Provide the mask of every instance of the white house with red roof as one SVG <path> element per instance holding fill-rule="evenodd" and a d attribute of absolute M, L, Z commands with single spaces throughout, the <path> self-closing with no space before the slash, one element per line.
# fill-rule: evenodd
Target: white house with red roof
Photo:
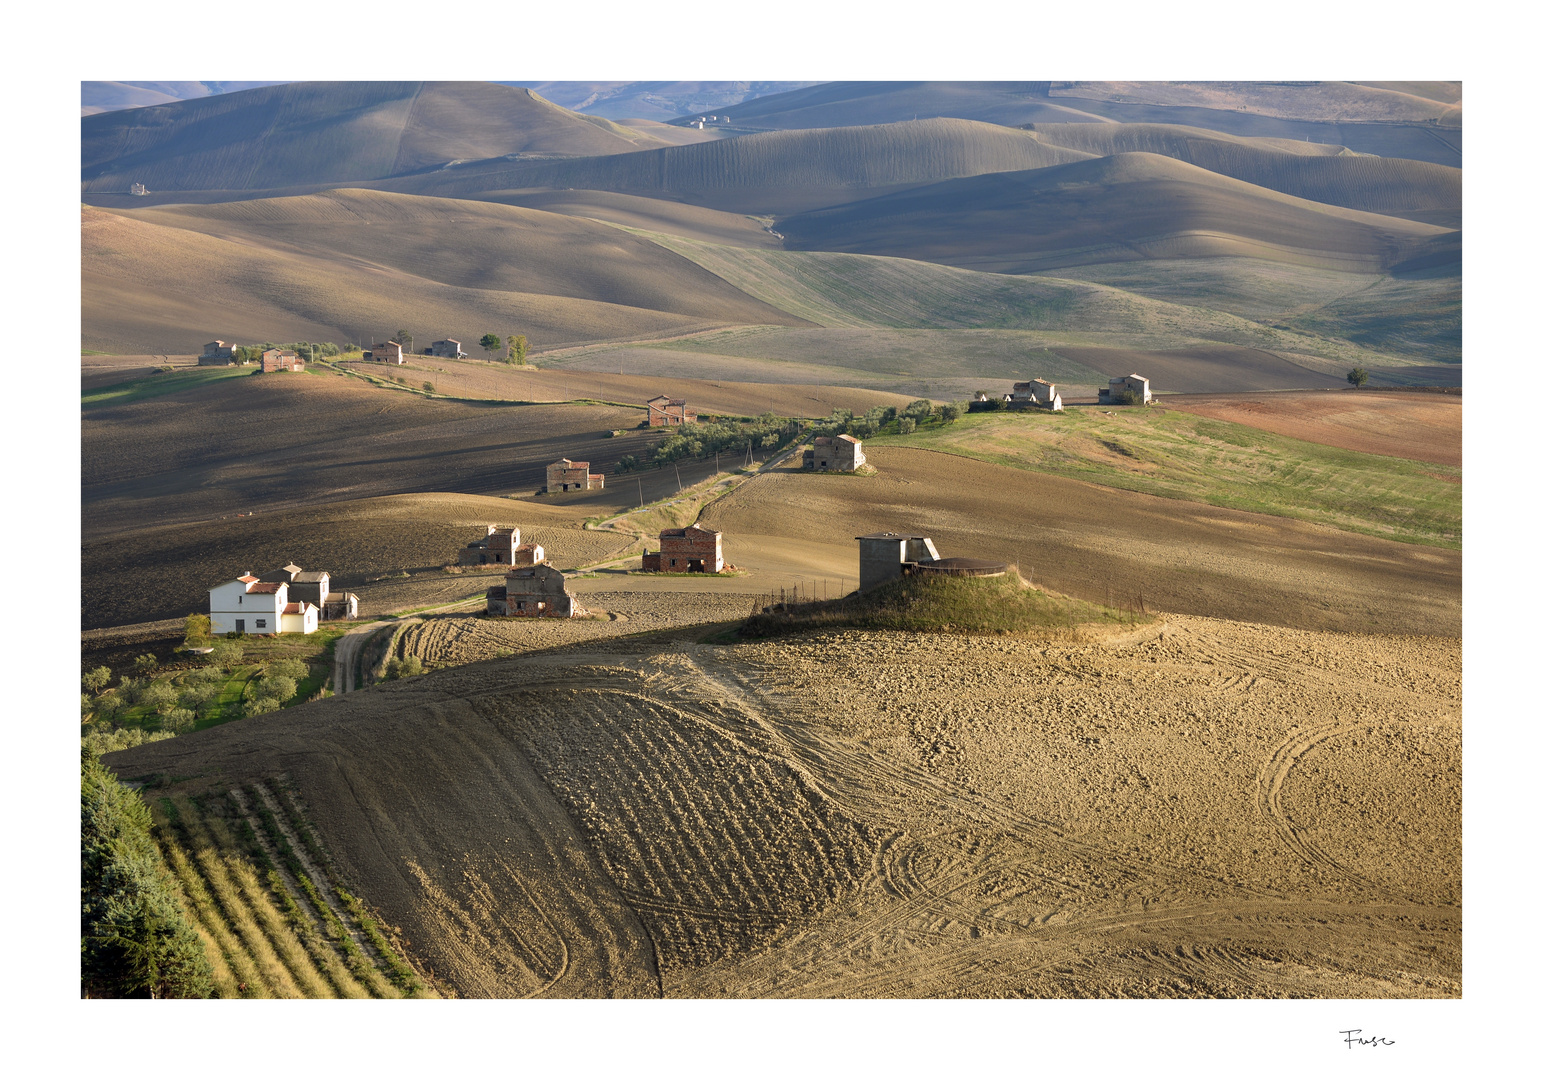
<path fill-rule="evenodd" d="M 288 595 L 289 585 L 286 581 L 263 581 L 247 571 L 240 578 L 209 589 L 211 629 L 212 634 L 241 633 L 256 635 L 270 635 L 282 633 L 313 633 L 318 627 L 319 611 L 315 605 L 307 601 L 291 602 Z"/>

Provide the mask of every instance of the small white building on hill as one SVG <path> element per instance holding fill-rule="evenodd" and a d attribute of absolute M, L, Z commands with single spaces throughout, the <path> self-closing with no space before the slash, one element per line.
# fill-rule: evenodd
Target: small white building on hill
<path fill-rule="evenodd" d="M 211 632 L 215 635 L 242 633 L 254 635 L 272 635 L 282 633 L 311 633 L 316 631 L 319 618 L 319 609 L 307 600 L 291 601 L 288 594 L 290 584 L 285 581 L 262 581 L 248 571 L 239 578 L 209 589 Z"/>

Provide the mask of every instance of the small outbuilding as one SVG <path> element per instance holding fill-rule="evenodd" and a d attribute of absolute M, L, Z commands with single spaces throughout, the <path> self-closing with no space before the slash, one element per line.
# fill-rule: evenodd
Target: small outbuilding
<path fill-rule="evenodd" d="M 265 573 L 258 580 L 266 584 L 285 584 L 287 597 L 290 602 L 305 602 L 315 608 L 319 622 L 357 618 L 359 600 L 356 594 L 345 592 L 333 592 L 330 587 L 330 573 L 324 570 L 306 571 L 291 562 L 276 570 Z"/>
<path fill-rule="evenodd" d="M 268 349 L 261 354 L 261 370 L 265 373 L 281 371 L 305 371 L 305 362 L 295 351 L 286 349 Z"/>
<path fill-rule="evenodd" d="M 1053 411 L 1064 411 L 1062 399 L 1056 385 L 1038 377 L 1032 381 L 1015 383 L 1008 399 L 1009 408 L 1017 409 L 1034 407 Z"/>
<path fill-rule="evenodd" d="M 534 541 L 530 541 L 519 545 L 514 552 L 514 564 L 518 566 L 533 566 L 546 562 L 546 557 L 543 547 Z"/>
<path fill-rule="evenodd" d="M 909 567 L 937 561 L 940 557 L 931 539 L 923 535 L 883 532 L 858 536 L 860 565 L 859 588 L 864 590 L 880 583 L 901 577 Z"/>
<path fill-rule="evenodd" d="M 203 351 L 198 358 L 198 365 L 203 366 L 229 366 L 239 363 L 234 353 L 239 346 L 234 343 L 227 343 L 222 340 L 217 339 L 205 345 Z"/>
<path fill-rule="evenodd" d="M 457 359 L 464 358 L 468 355 L 462 351 L 460 341 L 453 339 L 444 339 L 431 342 L 428 351 L 428 355 L 437 357 Z"/>
<path fill-rule="evenodd" d="M 405 358 L 402 345 L 393 341 L 388 341 L 374 344 L 362 354 L 362 360 L 384 363 L 405 364 Z"/>
<path fill-rule="evenodd" d="M 585 490 L 598 490 L 604 487 L 604 475 L 589 472 L 590 463 L 586 461 L 575 462 L 565 458 L 546 467 L 547 476 L 546 491 L 550 493 Z"/>

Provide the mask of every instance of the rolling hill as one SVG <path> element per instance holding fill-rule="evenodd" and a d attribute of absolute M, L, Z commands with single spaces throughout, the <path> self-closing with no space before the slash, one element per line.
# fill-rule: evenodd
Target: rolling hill
<path fill-rule="evenodd" d="M 777 224 L 792 249 L 860 252 L 926 260 L 974 269 L 1018 273 L 1073 265 L 1139 259 L 1239 255 L 1333 269 L 1382 271 L 1431 252 L 1432 243 L 1450 235 L 1448 230 L 1426 224 L 1315 203 L 1228 178 L 1173 159 L 1146 153 L 1123 153 L 1063 166 L 958 179 L 782 219 Z"/>
<path fill-rule="evenodd" d="M 391 190 L 438 196 L 476 197 L 486 192 L 525 188 L 594 189 L 675 199 L 731 212 L 764 214 L 789 213 L 950 178 L 1042 167 L 1080 160 L 1091 155 L 1045 144 L 1028 132 L 980 122 L 944 119 L 825 130 L 772 132 L 691 145 L 567 161 L 485 161 L 468 163 L 371 185 Z"/>
<path fill-rule="evenodd" d="M 86 346 L 104 351 L 194 353 L 209 339 L 354 341 L 406 325 L 425 342 L 446 335 L 471 343 L 485 333 L 525 333 L 536 347 L 738 323 L 796 324 L 800 321 L 751 298 L 687 260 L 615 227 L 519 207 L 342 189 L 309 196 L 116 212 L 82 208 L 83 333 Z"/>
<path fill-rule="evenodd" d="M 254 190 L 379 179 L 459 159 L 484 159 L 503 155 L 570 156 L 612 154 L 659 146 L 661 141 L 596 117 L 584 116 L 559 107 L 526 90 L 487 83 L 457 82 L 311 82 L 278 85 L 82 118 L 81 188 L 87 192 L 126 192 L 135 181 L 159 191 Z"/>
<path fill-rule="evenodd" d="M 1338 146 L 1289 140 L 1244 138 L 1181 125 L 1076 123 L 1072 124 L 1032 124 L 1027 127 L 1048 143 L 1102 156 L 1133 152 L 1154 153 L 1184 161 L 1212 172 L 1312 201 L 1381 214 L 1402 216 L 1450 227 L 1460 227 L 1462 204 L 1462 170 L 1420 161 L 1357 154 Z"/>

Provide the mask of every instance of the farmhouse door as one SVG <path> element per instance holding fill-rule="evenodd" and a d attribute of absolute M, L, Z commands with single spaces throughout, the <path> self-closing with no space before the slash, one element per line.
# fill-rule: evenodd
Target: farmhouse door
<path fill-rule="evenodd" d="M 245 633 L 245 619 L 237 619 L 235 622 L 235 631 L 238 633 Z"/>

